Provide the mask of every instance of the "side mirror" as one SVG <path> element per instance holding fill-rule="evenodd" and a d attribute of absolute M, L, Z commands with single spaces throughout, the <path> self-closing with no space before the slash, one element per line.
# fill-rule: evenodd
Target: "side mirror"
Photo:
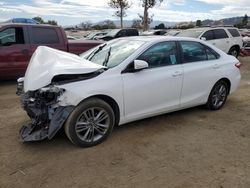
<path fill-rule="evenodd" d="M 134 60 L 134 70 L 138 70 L 136 71 L 148 68 L 149 66 L 147 62 L 142 60 Z"/>
<path fill-rule="evenodd" d="M 206 37 L 201 37 L 201 40 L 206 41 Z"/>

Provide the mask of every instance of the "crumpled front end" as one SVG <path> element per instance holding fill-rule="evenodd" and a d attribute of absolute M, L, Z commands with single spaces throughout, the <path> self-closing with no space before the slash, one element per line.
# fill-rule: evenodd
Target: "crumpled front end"
<path fill-rule="evenodd" d="M 67 118 L 74 108 L 74 106 L 58 106 L 58 98 L 64 93 L 64 89 L 52 85 L 33 91 L 29 91 L 25 93 L 23 91 L 23 80 L 22 78 L 18 80 L 17 95 L 21 95 L 21 103 L 23 108 L 31 119 L 31 123 L 25 125 L 21 128 L 19 133 L 21 141 L 37 141 L 47 139 L 45 138 L 51 139 L 63 125 Z"/>

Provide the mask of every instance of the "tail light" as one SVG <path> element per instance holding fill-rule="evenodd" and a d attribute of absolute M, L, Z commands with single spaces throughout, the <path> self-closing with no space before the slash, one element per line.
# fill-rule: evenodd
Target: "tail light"
<path fill-rule="evenodd" d="M 242 64 L 239 62 L 235 64 L 235 67 L 239 68 L 239 70 Z"/>

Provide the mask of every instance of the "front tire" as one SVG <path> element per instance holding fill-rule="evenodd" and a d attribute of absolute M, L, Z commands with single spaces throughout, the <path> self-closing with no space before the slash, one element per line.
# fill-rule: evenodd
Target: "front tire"
<path fill-rule="evenodd" d="M 224 105 L 227 99 L 227 98 L 229 91 L 229 87 L 227 83 L 225 81 L 221 80 L 215 84 L 210 93 L 207 103 L 207 108 L 211 110 L 217 110 L 221 109 Z"/>
<path fill-rule="evenodd" d="M 115 117 L 114 112 L 110 105 L 104 101 L 100 99 L 96 98 L 92 98 L 83 102 L 76 107 L 70 115 L 67 120 L 64 127 L 65 128 L 65 132 L 67 136 L 72 143 L 77 145 L 81 147 L 90 147 L 98 144 L 102 142 L 109 136 L 113 129 L 115 122 Z"/>

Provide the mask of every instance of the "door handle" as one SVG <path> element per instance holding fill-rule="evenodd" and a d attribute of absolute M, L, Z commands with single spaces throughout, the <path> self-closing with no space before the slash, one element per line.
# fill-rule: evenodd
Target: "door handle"
<path fill-rule="evenodd" d="M 180 71 L 175 71 L 172 75 L 173 77 L 177 77 L 182 75 L 182 72 Z"/>
<path fill-rule="evenodd" d="M 216 45 L 216 43 L 211 43 L 214 45 Z"/>

